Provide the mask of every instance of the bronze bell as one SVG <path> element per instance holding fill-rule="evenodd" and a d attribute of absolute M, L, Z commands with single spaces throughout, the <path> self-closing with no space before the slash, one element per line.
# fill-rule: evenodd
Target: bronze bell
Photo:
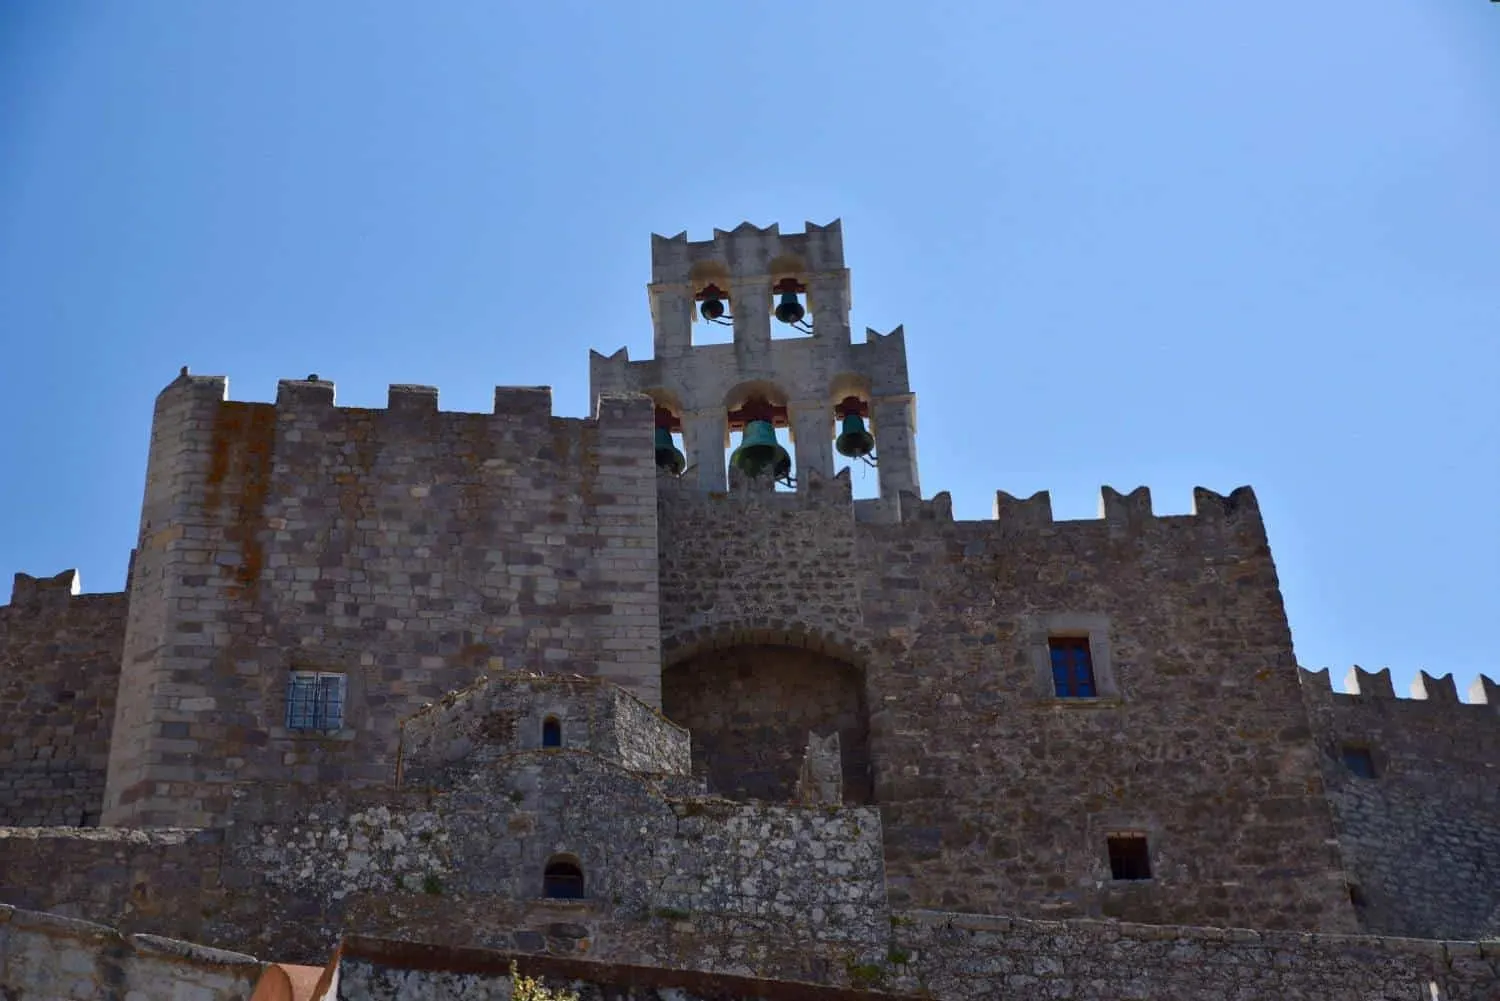
<path fill-rule="evenodd" d="M 857 458 L 869 455 L 874 449 L 875 439 L 865 426 L 862 417 L 854 413 L 848 413 L 842 419 L 841 431 L 837 438 L 835 444 L 838 452 L 846 457 Z"/>
<path fill-rule="evenodd" d="M 775 313 L 776 319 L 785 324 L 794 324 L 802 320 L 806 312 L 794 292 L 783 292 L 780 303 L 776 308 Z"/>
<path fill-rule="evenodd" d="M 741 445 L 735 449 L 730 458 L 731 464 L 747 477 L 762 476 L 769 468 L 775 480 L 785 480 L 791 475 L 791 456 L 775 437 L 775 431 L 771 421 L 753 420 L 746 424 Z"/>
<path fill-rule="evenodd" d="M 686 466 L 686 459 L 684 455 L 675 445 L 669 428 L 657 427 L 654 435 L 655 447 L 655 463 L 658 468 L 666 471 L 675 476 L 680 476 Z"/>
<path fill-rule="evenodd" d="M 725 308 L 723 302 L 717 298 L 705 298 L 700 305 L 700 313 L 704 319 L 711 321 L 717 321 L 725 314 Z"/>

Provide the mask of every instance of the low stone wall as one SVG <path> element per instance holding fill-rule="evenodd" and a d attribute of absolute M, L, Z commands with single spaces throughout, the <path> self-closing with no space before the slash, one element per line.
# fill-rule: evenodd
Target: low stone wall
<path fill-rule="evenodd" d="M 547 988 L 572 992 L 582 1001 L 847 1001 L 864 1001 L 893 996 L 796 982 L 774 981 L 729 975 L 609 963 L 588 962 L 431 945 L 420 945 L 362 937 L 346 940 L 341 950 L 336 987 L 329 1000 L 350 1001 L 451 1001 L 509 1001 L 512 995 L 512 965 L 519 976 L 540 981 Z"/>
<path fill-rule="evenodd" d="M 889 961 L 879 981 L 899 990 L 918 990 L 950 1001 L 975 1001 L 999 997 L 1067 998 L 1076 1001 L 1199 1001 L 1206 998 L 1293 1001 L 1491 1001 L 1500 996 L 1500 941 L 1475 943 L 1082 921 L 1052 922 L 910 910 L 893 916 Z"/>
<path fill-rule="evenodd" d="M 241 1001 L 250 995 L 263 964 L 250 956 L 148 935 L 125 935 L 101 925 L 0 905 L 0 998 L 68 999 L 72 1001 L 131 1001 L 148 998 L 171 998 L 183 1001 Z"/>
<path fill-rule="evenodd" d="M 479 796 L 464 814 L 414 796 L 387 806 L 332 804 L 283 826 L 244 824 L 227 831 L 0 829 L 0 875 L 25 887 L 29 908 L 60 910 L 137 932 L 132 950 L 151 932 L 301 963 L 324 964 L 346 930 L 404 940 L 617 964 L 776 981 L 775 990 L 749 997 L 784 998 L 801 983 L 904 992 L 953 1001 L 1015 996 L 1094 1001 L 1233 999 L 1237 1001 L 1493 1001 L 1500 996 L 1500 941 L 1458 942 L 1072 920 L 1052 922 L 928 911 L 891 912 L 861 887 L 879 886 L 878 821 L 872 810 L 745 806 L 721 801 L 658 801 L 659 811 L 629 810 L 620 816 L 654 818 L 645 831 L 628 836 L 586 798 L 566 809 L 547 799 L 552 783 L 517 767 L 511 778 L 536 790 L 534 799 Z M 632 866 L 591 884 L 587 900 L 548 900 L 506 889 L 515 875 L 499 864 L 507 845 L 550 844 L 555 833 L 583 831 L 599 816 L 594 832 Z M 0 946 L 9 963 L 56 963 L 46 942 Z M 549 771 L 586 759 L 582 754 L 537 754 Z M 553 772 L 566 789 L 589 788 L 589 778 Z M 869 858 L 840 855 L 871 837 L 876 850 Z M 683 984 L 679 998 L 700 996 Z"/>

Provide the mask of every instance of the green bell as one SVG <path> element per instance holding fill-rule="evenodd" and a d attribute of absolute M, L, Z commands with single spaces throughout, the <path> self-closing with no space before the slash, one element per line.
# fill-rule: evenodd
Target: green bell
<path fill-rule="evenodd" d="M 732 453 L 730 460 L 732 465 L 745 475 L 752 478 L 762 475 L 769 469 L 777 480 L 787 479 L 791 472 L 791 458 L 786 449 L 777 441 L 772 423 L 764 420 L 753 420 L 746 424 L 741 445 Z"/>
<path fill-rule="evenodd" d="M 655 443 L 655 463 L 658 468 L 666 470 L 674 476 L 681 475 L 686 465 L 685 455 L 675 446 L 670 429 L 659 427 L 655 429 L 654 439 Z"/>
<path fill-rule="evenodd" d="M 852 458 L 867 456 L 874 448 L 875 440 L 872 434 L 866 429 L 862 418 L 857 414 L 846 414 L 842 420 L 842 429 L 836 440 L 836 449 L 842 455 Z"/>

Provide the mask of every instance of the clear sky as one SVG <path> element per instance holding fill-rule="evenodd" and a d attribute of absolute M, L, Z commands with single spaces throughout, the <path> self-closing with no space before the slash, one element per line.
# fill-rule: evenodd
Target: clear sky
<path fill-rule="evenodd" d="M 273 400 L 278 377 L 332 377 L 343 405 L 383 406 L 388 382 L 437 384 L 444 409 L 486 410 L 494 384 L 552 384 L 560 415 L 586 414 L 588 348 L 650 356 L 649 233 L 709 238 L 713 227 L 843 219 L 857 330 L 906 324 L 925 493 L 951 490 L 959 518 L 989 517 L 994 491 L 1050 490 L 1058 517 L 1093 517 L 1099 485 L 1151 487 L 1159 514 L 1189 511 L 1191 486 L 1255 486 L 1269 527 L 1301 663 L 1308 667 L 1391 666 L 1402 692 L 1416 670 L 1500 677 L 1500 514 L 1500 5 L 1479 0 L 1279 0 L 1257 3 L 845 2 L 749 3 L 255 2 L 8 0 L 0 13 L 0 574 L 81 568 L 86 590 L 119 589 L 137 526 L 153 397 L 182 367 L 228 376 L 233 399 Z"/>

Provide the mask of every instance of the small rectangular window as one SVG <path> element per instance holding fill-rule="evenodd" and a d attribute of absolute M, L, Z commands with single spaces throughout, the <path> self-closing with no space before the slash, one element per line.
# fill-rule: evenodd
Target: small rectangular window
<path fill-rule="evenodd" d="M 1140 834 L 1118 834 L 1108 836 L 1108 849 L 1112 878 L 1116 880 L 1146 880 L 1151 878 L 1151 872 L 1148 845 L 1146 837 Z"/>
<path fill-rule="evenodd" d="M 1369 748 L 1347 745 L 1342 748 L 1342 754 L 1345 765 L 1353 774 L 1361 778 L 1372 779 L 1377 777 L 1375 764 L 1372 753 Z"/>
<path fill-rule="evenodd" d="M 1054 692 L 1058 698 L 1095 698 L 1097 693 L 1088 638 L 1084 636 L 1070 637 L 1051 637 L 1048 641 L 1053 676 Z"/>
<path fill-rule="evenodd" d="M 343 726 L 346 678 L 344 674 L 317 672 L 293 672 L 288 679 L 286 725 L 289 730 L 326 731 L 339 730 Z"/>

